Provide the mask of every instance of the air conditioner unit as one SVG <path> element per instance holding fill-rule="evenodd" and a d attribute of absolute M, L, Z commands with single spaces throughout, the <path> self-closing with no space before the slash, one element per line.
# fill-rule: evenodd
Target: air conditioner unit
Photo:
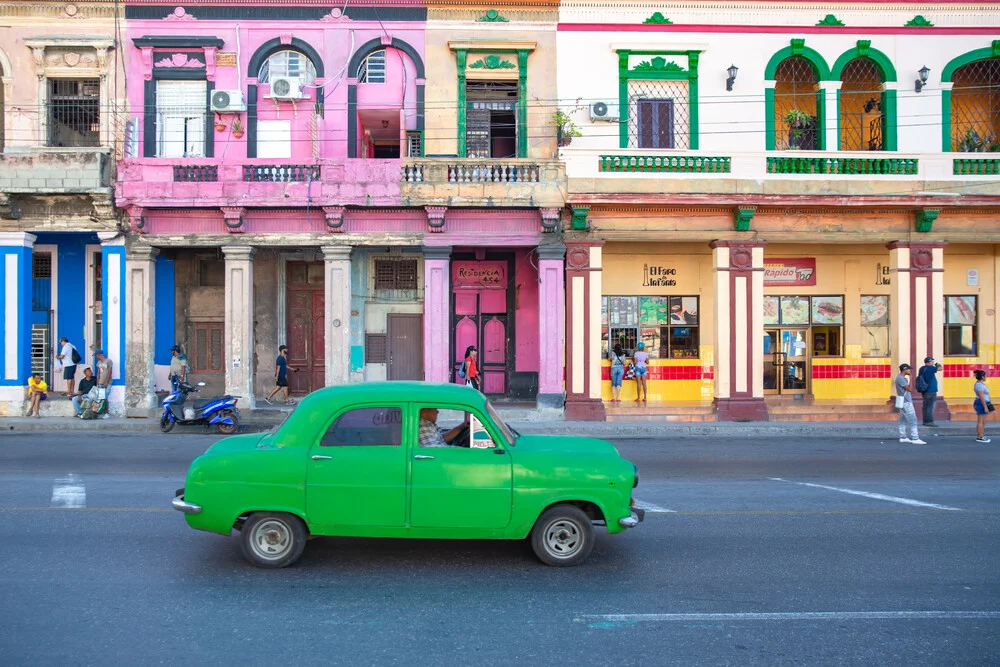
<path fill-rule="evenodd" d="M 618 121 L 620 117 L 620 111 L 618 102 L 606 101 L 597 101 L 590 104 L 590 112 L 591 120 L 598 121 Z"/>
<path fill-rule="evenodd" d="M 214 112 L 226 113 L 227 112 L 242 112 L 246 111 L 246 107 L 242 91 L 238 90 L 217 90 L 212 92 L 211 101 L 211 110 Z"/>
<path fill-rule="evenodd" d="M 300 79 L 296 77 L 273 77 L 271 81 L 270 96 L 275 99 L 301 99 L 303 96 Z"/>

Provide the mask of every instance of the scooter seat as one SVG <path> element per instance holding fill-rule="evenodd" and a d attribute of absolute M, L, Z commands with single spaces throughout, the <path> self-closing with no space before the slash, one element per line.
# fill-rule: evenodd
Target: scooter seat
<path fill-rule="evenodd" d="M 195 401 L 194 406 L 195 409 L 201 409 L 207 405 L 218 401 L 227 400 L 233 398 L 229 395 L 223 395 L 205 399 L 199 399 Z"/>

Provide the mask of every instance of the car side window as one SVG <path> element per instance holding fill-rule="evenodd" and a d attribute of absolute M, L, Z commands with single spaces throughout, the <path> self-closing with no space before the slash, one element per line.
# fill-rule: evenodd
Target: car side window
<path fill-rule="evenodd" d="M 470 431 L 472 435 L 470 443 L 470 448 L 495 448 L 495 444 L 483 424 L 474 414 L 469 413 L 470 427 Z"/>
<path fill-rule="evenodd" d="M 320 447 L 344 446 L 400 446 L 402 439 L 402 410 L 397 407 L 386 407 L 384 408 L 361 408 L 349 411 L 341 415 L 335 420 L 321 440 Z"/>

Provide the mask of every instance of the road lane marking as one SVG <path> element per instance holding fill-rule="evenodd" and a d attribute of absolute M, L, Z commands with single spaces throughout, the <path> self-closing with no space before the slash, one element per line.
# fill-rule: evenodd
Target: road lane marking
<path fill-rule="evenodd" d="M 643 501 L 639 499 L 635 499 L 635 507 L 643 510 L 649 513 L 675 513 L 676 511 L 658 506 L 654 504 Z"/>
<path fill-rule="evenodd" d="M 616 614 L 585 614 L 574 618 L 575 622 L 589 623 L 601 627 L 610 627 L 604 624 L 649 622 L 740 621 L 799 621 L 822 620 L 844 621 L 857 620 L 919 620 L 932 619 L 957 620 L 962 619 L 979 620 L 1000 618 L 1000 611 L 877 611 L 873 612 L 855 611 L 841 611 L 839 612 L 750 612 L 718 613 Z"/>
<path fill-rule="evenodd" d="M 65 477 L 56 479 L 53 484 L 50 506 L 57 508 L 81 508 L 86 507 L 86 489 L 81 478 L 71 473 Z"/>
<path fill-rule="evenodd" d="M 862 491 L 804 482 L 800 482 L 778 478 L 770 477 L 769 480 L 790 483 L 805 486 L 824 489 L 854 495 L 912 506 L 928 508 L 947 511 L 962 511 L 960 508 L 924 502 L 912 499 Z"/>

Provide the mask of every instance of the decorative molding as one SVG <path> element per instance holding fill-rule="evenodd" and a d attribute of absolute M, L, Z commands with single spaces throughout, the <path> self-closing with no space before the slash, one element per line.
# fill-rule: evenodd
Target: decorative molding
<path fill-rule="evenodd" d="M 344 14 L 341 8 L 336 7 L 331 9 L 331 11 L 320 19 L 321 22 L 343 22 L 352 20 L 345 14 Z"/>
<path fill-rule="evenodd" d="M 658 56 L 648 61 L 643 61 L 632 67 L 632 71 L 672 72 L 683 73 L 687 71 L 674 61 L 666 61 L 666 59 Z"/>
<path fill-rule="evenodd" d="M 556 231 L 559 227 L 561 210 L 557 208 L 540 208 L 541 225 L 543 233 L 551 233 Z"/>
<path fill-rule="evenodd" d="M 871 40 L 858 40 L 856 43 L 858 56 L 863 57 L 868 57 L 871 45 Z"/>
<path fill-rule="evenodd" d="M 590 269 L 590 253 L 589 246 L 582 246 L 574 244 L 568 245 L 566 257 L 567 268 L 579 271 Z"/>
<path fill-rule="evenodd" d="M 242 233 L 243 215 L 245 211 L 244 207 L 239 206 L 235 207 L 220 207 L 223 214 L 224 222 L 228 232 L 233 233 Z"/>
<path fill-rule="evenodd" d="M 345 206 L 324 206 L 323 208 L 326 224 L 330 232 L 343 232 Z"/>
<path fill-rule="evenodd" d="M 165 57 L 155 62 L 154 66 L 158 68 L 202 68 L 207 67 L 205 63 L 185 53 L 175 53 L 167 57 Z"/>
<path fill-rule="evenodd" d="M 427 216 L 428 231 L 434 233 L 439 233 L 444 231 L 447 206 L 424 206 Z"/>
<path fill-rule="evenodd" d="M 587 218 L 589 213 L 589 207 L 571 207 L 572 215 L 572 229 L 576 231 L 586 231 L 588 228 L 588 222 Z"/>
<path fill-rule="evenodd" d="M 936 209 L 920 209 L 915 212 L 915 223 L 916 231 L 922 233 L 928 233 L 932 231 L 934 221 L 938 218 L 940 211 Z"/>
<path fill-rule="evenodd" d="M 815 25 L 819 26 L 836 27 L 841 27 L 845 26 L 845 23 L 836 18 L 833 14 L 828 14 Z"/>
<path fill-rule="evenodd" d="M 190 21 L 197 20 L 195 16 L 187 13 L 185 8 L 181 6 L 178 6 L 169 14 L 163 18 L 163 20 L 170 21 Z"/>
<path fill-rule="evenodd" d="M 921 15 L 917 15 L 912 19 L 908 21 L 904 25 L 904 27 L 932 27 L 935 25 L 923 16 Z"/>
<path fill-rule="evenodd" d="M 477 19 L 477 22 L 507 23 L 509 21 L 495 9 L 491 9 L 486 12 L 486 14 Z"/>
<path fill-rule="evenodd" d="M 642 24 L 670 25 L 673 23 L 670 19 L 666 17 L 660 12 L 655 12 L 654 14 L 644 20 Z"/>
<path fill-rule="evenodd" d="M 805 46 L 805 38 L 792 38 L 790 41 L 791 54 L 795 56 L 799 56 L 803 53 Z"/>
<path fill-rule="evenodd" d="M 736 231 L 745 232 L 750 230 L 751 223 L 756 211 L 756 207 L 742 207 L 734 210 L 734 226 Z"/>
<path fill-rule="evenodd" d="M 516 69 L 516 65 L 508 60 L 502 59 L 498 56 L 494 55 L 488 55 L 481 59 L 473 62 L 468 65 L 468 69 L 486 69 L 490 70 L 503 69 Z"/>

